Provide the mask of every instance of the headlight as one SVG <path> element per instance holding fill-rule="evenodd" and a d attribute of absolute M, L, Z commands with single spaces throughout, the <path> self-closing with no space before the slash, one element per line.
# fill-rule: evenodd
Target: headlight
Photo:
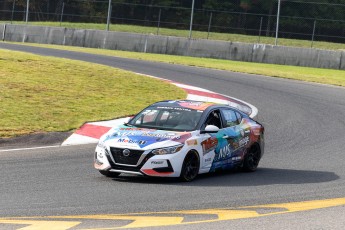
<path fill-rule="evenodd" d="M 181 150 L 182 149 L 184 145 L 179 145 L 170 147 L 165 148 L 155 149 L 152 151 L 153 154 L 158 155 L 172 154 L 177 152 Z"/>

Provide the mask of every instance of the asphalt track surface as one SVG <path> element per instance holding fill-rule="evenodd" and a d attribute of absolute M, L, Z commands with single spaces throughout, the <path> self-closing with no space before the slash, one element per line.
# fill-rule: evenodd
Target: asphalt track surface
<path fill-rule="evenodd" d="M 259 120 L 265 125 L 266 150 L 257 172 L 253 173 L 230 172 L 223 174 L 203 175 L 191 183 L 182 183 L 172 180 L 148 179 L 143 177 L 125 176 L 115 179 L 105 178 L 92 168 L 94 145 L 87 145 L 16 151 L 0 152 L 0 217 L 113 214 L 183 210 L 224 208 L 330 199 L 345 197 L 345 99 L 345 89 L 343 88 L 261 76 L 135 60 L 73 52 L 0 43 L 0 48 L 30 52 L 37 54 L 74 59 L 102 64 L 168 79 L 204 88 L 241 99 L 255 105 L 259 110 Z M 189 225 L 183 227 L 194 229 L 225 228 L 241 229 L 245 228 L 262 229 L 343 229 L 345 216 L 345 206 L 341 206 L 299 213 L 249 219 Z M 95 223 L 89 222 L 90 226 L 99 226 Z M 166 228 L 174 229 L 174 225 Z"/>

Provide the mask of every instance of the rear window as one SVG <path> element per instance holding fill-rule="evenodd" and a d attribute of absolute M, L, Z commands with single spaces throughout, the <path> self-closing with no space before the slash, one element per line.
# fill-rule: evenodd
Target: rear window
<path fill-rule="evenodd" d="M 241 120 L 241 118 L 240 114 L 230 109 L 225 109 L 221 111 L 224 117 L 226 125 L 226 127 L 231 127 L 239 124 Z"/>

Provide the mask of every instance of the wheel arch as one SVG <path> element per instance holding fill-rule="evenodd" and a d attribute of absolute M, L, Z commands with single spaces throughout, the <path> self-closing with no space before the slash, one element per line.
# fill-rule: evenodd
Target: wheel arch
<path fill-rule="evenodd" d="M 190 149 L 186 154 L 184 158 L 181 170 L 180 177 L 181 180 L 187 182 L 187 181 L 191 181 L 200 173 L 201 163 L 201 158 L 198 151 L 194 149 Z M 193 172 L 195 173 L 190 179 L 189 176 L 191 175 L 187 175 L 191 172 L 189 171 L 191 166 L 192 165 L 190 165 L 192 161 L 190 161 L 191 156 L 193 158 L 196 156 L 195 162 L 197 165 L 195 169 L 198 169 Z M 189 168 L 186 168 L 187 167 Z"/>
<path fill-rule="evenodd" d="M 262 154 L 261 150 L 260 143 L 256 142 L 254 142 L 247 150 L 245 155 L 243 159 L 242 166 L 242 170 L 246 172 L 253 172 L 257 170 Z"/>
<path fill-rule="evenodd" d="M 187 151 L 187 153 L 185 157 L 189 154 L 192 153 L 196 154 L 198 158 L 199 162 L 199 165 L 201 165 L 201 159 L 202 157 L 200 153 L 195 149 L 189 149 L 191 150 Z"/>
<path fill-rule="evenodd" d="M 261 158 L 263 154 L 262 155 L 262 150 L 261 146 L 259 142 L 254 142 L 254 143 L 250 145 L 247 149 L 247 153 L 253 149 L 254 148 L 258 148 L 260 155 L 260 160 Z"/>

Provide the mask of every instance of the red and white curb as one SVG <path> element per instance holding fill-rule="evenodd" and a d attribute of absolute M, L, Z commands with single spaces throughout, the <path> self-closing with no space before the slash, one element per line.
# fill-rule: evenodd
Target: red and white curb
<path fill-rule="evenodd" d="M 248 103 L 235 98 L 220 94 L 201 88 L 170 81 L 163 79 L 181 88 L 187 92 L 187 97 L 186 99 L 199 101 L 214 102 L 223 104 L 227 104 L 231 106 L 239 109 L 245 112 L 251 116 L 249 117 L 256 118 L 258 111 L 256 107 Z M 107 132 L 112 128 L 122 124 L 129 120 L 129 117 L 106 121 L 94 122 L 86 123 L 77 130 L 67 139 L 62 143 L 62 146 L 73 145 L 79 145 L 84 144 L 97 143 L 100 137 Z"/>

